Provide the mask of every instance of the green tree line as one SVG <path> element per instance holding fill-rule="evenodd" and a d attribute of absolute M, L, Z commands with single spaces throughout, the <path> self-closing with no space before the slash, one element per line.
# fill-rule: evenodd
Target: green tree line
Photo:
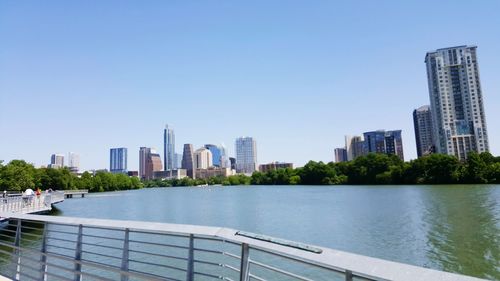
<path fill-rule="evenodd" d="M 79 189 L 87 189 L 91 192 L 95 192 L 137 189 L 143 187 L 194 186 L 207 184 L 212 185 L 332 185 L 340 184 L 355 185 L 408 184 L 500 184 L 500 157 L 495 157 L 488 153 L 469 153 L 467 161 L 460 162 L 456 157 L 442 154 L 434 154 L 416 159 L 408 162 L 404 162 L 394 155 L 378 154 L 368 154 L 349 162 L 335 163 L 327 163 L 310 161 L 303 167 L 292 169 L 279 169 L 264 173 L 255 171 L 251 176 L 237 175 L 226 177 L 214 177 L 207 179 L 194 179 L 188 178 L 168 180 L 154 180 L 141 182 L 137 177 L 129 177 L 123 174 L 114 174 L 107 172 L 98 172 L 94 175 L 86 172 L 79 177 L 71 173 L 68 169 L 36 168 L 31 164 L 21 160 L 14 160 L 5 165 L 0 162 L 0 190 L 22 191 L 28 188 L 35 188 L 60 190 Z"/>
<path fill-rule="evenodd" d="M 32 165 L 22 160 L 13 160 L 5 165 L 0 164 L 0 190 L 17 191 L 23 191 L 28 188 L 34 189 L 39 188 L 45 190 L 50 188 L 55 190 L 87 189 L 91 192 L 113 191 L 120 190 L 137 189 L 143 186 L 139 179 L 135 177 L 129 177 L 123 174 L 114 174 L 106 172 L 98 172 L 94 175 L 85 171 L 80 177 L 70 172 L 67 168 L 56 169 L 50 168 L 36 168 Z"/>
<path fill-rule="evenodd" d="M 469 153 L 467 161 L 460 162 L 456 157 L 442 154 L 433 154 L 407 162 L 402 161 L 396 155 L 376 154 L 369 154 L 348 162 L 334 163 L 327 163 L 310 161 L 304 167 L 293 169 L 280 169 L 266 173 L 256 172 L 251 176 L 251 184 L 282 185 L 294 184 L 313 185 L 328 185 L 337 184 L 360 185 L 401 184 L 489 184 L 500 184 L 500 157 L 495 157 L 488 153 Z"/>

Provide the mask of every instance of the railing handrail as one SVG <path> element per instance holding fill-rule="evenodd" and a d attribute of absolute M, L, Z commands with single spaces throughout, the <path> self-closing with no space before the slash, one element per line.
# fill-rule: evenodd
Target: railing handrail
<path fill-rule="evenodd" d="M 321 253 L 307 251 L 297 248 L 285 246 L 283 243 L 277 244 L 271 242 L 251 238 L 247 236 L 235 235 L 239 232 L 229 228 L 205 226 L 136 221 L 80 218 L 74 217 L 62 217 L 5 213 L 0 213 L 0 217 L 67 225 L 81 225 L 106 229 L 143 231 L 190 236 L 191 235 L 216 238 L 226 241 L 241 244 L 246 244 L 253 248 L 291 258 L 330 269 L 344 271 L 350 271 L 356 275 L 379 280 L 397 280 L 420 281 L 426 280 L 459 281 L 470 281 L 482 279 L 410 265 L 336 250 L 317 246 L 307 246 L 320 249 Z"/>
<path fill-rule="evenodd" d="M 57 191 L 61 191 L 65 193 L 65 194 L 72 193 L 88 193 L 89 190 L 87 189 L 81 189 L 77 190 L 59 190 Z"/>

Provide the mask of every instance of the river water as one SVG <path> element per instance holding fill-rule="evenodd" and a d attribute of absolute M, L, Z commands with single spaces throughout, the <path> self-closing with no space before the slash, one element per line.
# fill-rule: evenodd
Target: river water
<path fill-rule="evenodd" d="M 500 186 L 490 185 L 464 185 L 444 186 L 263 186 L 188 188 L 156 188 L 119 192 L 92 194 L 82 199 L 69 199 L 57 205 L 56 215 L 98 218 L 136 220 L 226 227 L 283 238 L 389 260 L 490 279 L 500 280 Z"/>

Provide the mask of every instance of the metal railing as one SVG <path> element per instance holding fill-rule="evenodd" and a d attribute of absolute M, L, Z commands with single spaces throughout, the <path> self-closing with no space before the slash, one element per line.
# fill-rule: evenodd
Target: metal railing
<path fill-rule="evenodd" d="M 56 191 L 55 192 L 45 193 L 41 193 L 40 195 L 18 196 L 11 196 L 0 198 L 0 211 L 3 212 L 21 213 L 25 214 L 30 213 L 36 213 L 51 210 L 51 205 L 60 202 L 64 200 L 64 193 Z"/>
<path fill-rule="evenodd" d="M 183 280 L 241 280 L 245 281 L 280 280 L 438 280 L 472 281 L 480 279 L 352 254 L 331 249 L 307 245 L 223 228 L 144 222 L 108 220 L 0 213 L 1 217 L 9 217 L 8 223 L 0 230 L 0 274 L 16 280 Z"/>
<path fill-rule="evenodd" d="M 86 189 L 83 189 L 79 190 L 64 190 L 64 193 L 67 194 L 87 194 L 88 192 L 88 190 Z"/>

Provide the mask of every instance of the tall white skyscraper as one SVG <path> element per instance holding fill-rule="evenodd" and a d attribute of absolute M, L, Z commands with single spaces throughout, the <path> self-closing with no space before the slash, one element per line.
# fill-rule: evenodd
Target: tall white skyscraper
<path fill-rule="evenodd" d="M 469 151 L 484 152 L 489 151 L 489 147 L 486 124 L 476 51 L 477 46 L 460 46 L 440 49 L 428 52 L 425 59 L 427 70 L 430 105 L 433 122 L 433 142 L 437 152 L 455 156 L 462 160 L 466 159 Z"/>
<path fill-rule="evenodd" d="M 168 123 L 165 127 L 164 132 L 164 171 L 172 170 L 176 169 L 175 154 L 175 135 L 173 129 L 169 129 Z"/>
<path fill-rule="evenodd" d="M 257 170 L 257 152 L 256 141 L 251 137 L 238 137 L 235 143 L 236 153 L 236 172 L 240 173 L 250 174 Z"/>
<path fill-rule="evenodd" d="M 79 154 L 73 152 L 69 152 L 68 157 L 68 166 L 70 170 L 74 172 L 78 172 L 80 168 L 80 158 Z"/>

